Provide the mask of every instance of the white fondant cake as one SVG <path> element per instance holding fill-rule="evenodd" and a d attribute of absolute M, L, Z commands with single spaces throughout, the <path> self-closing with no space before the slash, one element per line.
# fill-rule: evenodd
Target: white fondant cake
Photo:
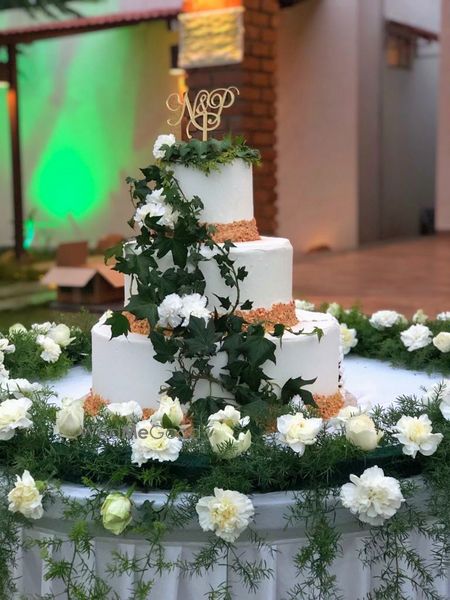
<path fill-rule="evenodd" d="M 230 223 L 234 221 L 253 219 L 253 191 L 252 168 L 241 159 L 237 159 L 228 165 L 224 165 L 220 171 L 211 171 L 208 175 L 195 168 L 189 168 L 182 165 L 174 165 L 173 170 L 183 192 L 188 199 L 197 196 L 202 200 L 204 207 L 202 214 L 202 220 L 209 223 Z"/>
<path fill-rule="evenodd" d="M 283 238 L 263 237 L 259 240 L 238 243 L 230 250 L 230 258 L 236 261 L 236 267 L 245 266 L 249 275 L 241 282 L 240 289 L 241 301 L 253 300 L 254 308 L 268 308 L 277 303 L 289 303 L 292 299 L 292 266 L 293 250 L 289 240 Z M 220 306 L 215 294 L 235 300 L 236 292 L 225 285 L 220 273 L 217 263 L 213 260 L 200 263 L 200 268 L 204 275 L 206 282 L 205 294 L 208 298 L 211 310 Z M 127 275 L 125 279 L 125 304 L 129 301 L 131 277 Z M 161 262 L 161 266 L 164 270 L 169 268 L 173 263 L 167 255 Z M 135 292 L 135 286 L 131 285 L 131 290 Z M 132 245 L 128 251 L 132 251 Z"/>
<path fill-rule="evenodd" d="M 139 334 L 131 334 L 112 339 L 109 326 L 98 324 L 93 329 L 92 335 L 93 349 L 93 390 L 107 400 L 117 402 L 133 400 L 138 402 L 144 407 L 157 408 L 160 388 L 171 375 L 172 365 L 159 363 L 153 359 L 154 352 L 151 340 Z M 305 311 L 296 311 L 300 323 L 292 330 L 297 331 L 302 329 L 307 333 L 318 327 L 324 332 L 320 342 L 316 335 L 296 335 L 286 332 L 281 345 L 279 340 L 269 336 L 276 344 L 276 364 L 269 362 L 264 365 L 264 370 L 281 388 L 288 379 L 301 376 L 305 379 L 317 378 L 314 384 L 307 387 L 314 393 L 328 396 L 334 394 L 338 391 L 339 327 L 336 320 L 329 315 Z M 225 364 L 225 354 L 219 353 L 214 361 L 216 375 Z M 195 391 L 195 399 L 211 392 L 200 385 Z"/>

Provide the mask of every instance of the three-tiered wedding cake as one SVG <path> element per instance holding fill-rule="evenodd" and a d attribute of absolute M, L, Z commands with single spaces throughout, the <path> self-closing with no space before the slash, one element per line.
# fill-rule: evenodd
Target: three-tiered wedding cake
<path fill-rule="evenodd" d="M 253 301 L 252 309 L 237 311 L 250 323 L 260 322 L 265 325 L 267 337 L 276 344 L 275 359 L 263 365 L 264 371 L 279 391 L 289 378 L 316 379 L 306 387 L 317 397 L 335 402 L 339 395 L 339 359 L 340 331 L 336 320 L 330 315 L 296 309 L 292 296 L 292 274 L 293 250 L 289 241 L 283 238 L 259 236 L 253 213 L 253 190 L 252 165 L 238 158 L 207 173 L 194 166 L 168 162 L 166 166 L 173 171 L 179 186 L 187 199 L 197 196 L 204 202 L 200 220 L 215 226 L 214 240 L 222 245 L 228 239 L 235 245 L 230 249 L 230 257 L 237 267 L 244 266 L 249 274 L 240 285 L 240 298 Z M 132 319 L 131 333 L 111 339 L 111 327 L 101 321 L 92 329 L 93 357 L 93 392 L 109 402 L 136 401 L 144 407 L 157 408 L 160 390 L 171 376 L 172 364 L 164 364 L 154 359 L 155 352 L 148 334 L 148 324 Z M 208 300 L 208 308 L 215 316 L 223 310 L 217 297 L 230 296 L 230 289 L 226 284 L 216 260 L 204 260 L 199 265 L 206 282 L 205 295 Z M 226 364 L 226 352 L 220 352 L 212 358 L 214 375 L 219 375 Z M 194 399 L 211 394 L 211 383 L 199 382 L 194 393 Z M 125 304 L 136 291 L 135 283 L 126 275 Z M 273 326 L 278 323 L 285 325 L 287 329 L 281 339 L 273 335 Z M 167 255 L 160 259 L 160 270 L 170 267 L 172 257 Z M 139 252 L 131 240 L 124 248 L 125 253 Z M 204 247 L 205 256 L 214 254 L 212 249 Z M 233 395 L 229 390 L 221 395 L 228 398 Z"/>

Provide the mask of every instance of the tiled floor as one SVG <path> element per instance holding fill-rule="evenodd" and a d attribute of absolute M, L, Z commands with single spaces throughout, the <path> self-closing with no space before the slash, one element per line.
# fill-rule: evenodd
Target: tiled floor
<path fill-rule="evenodd" d="M 304 255 L 296 258 L 294 266 L 294 290 L 296 298 L 304 298 L 317 303 L 336 301 L 348 307 L 358 303 L 366 313 L 385 308 L 398 310 L 409 316 L 418 308 L 423 308 L 430 316 L 440 311 L 450 310 L 450 234 L 409 240 L 383 243 L 353 251 L 321 254 Z"/>

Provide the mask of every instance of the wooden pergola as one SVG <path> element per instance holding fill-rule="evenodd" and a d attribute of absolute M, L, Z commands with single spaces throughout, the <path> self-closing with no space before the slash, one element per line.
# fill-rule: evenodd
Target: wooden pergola
<path fill-rule="evenodd" d="M 18 259 L 23 255 L 24 229 L 21 151 L 19 108 L 18 61 L 18 45 L 31 43 L 36 41 L 135 25 L 156 20 L 170 20 L 177 17 L 179 10 L 171 8 L 164 8 L 164 0 L 161 0 L 161 8 L 145 11 L 114 14 L 89 18 L 76 18 L 19 28 L 0 31 L 0 46 L 7 49 L 7 62 L 0 62 L 0 82 L 6 82 L 8 86 L 7 100 L 10 129 L 12 164 L 12 173 L 14 217 L 15 254 Z"/>

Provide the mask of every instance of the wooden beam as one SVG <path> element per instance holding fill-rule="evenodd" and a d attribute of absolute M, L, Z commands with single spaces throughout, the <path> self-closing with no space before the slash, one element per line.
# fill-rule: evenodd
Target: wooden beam
<path fill-rule="evenodd" d="M 23 255 L 24 229 L 22 186 L 21 158 L 20 137 L 19 108 L 19 91 L 17 71 L 17 47 L 13 44 L 7 46 L 8 52 L 9 86 L 8 95 L 8 107 L 10 127 L 13 185 L 14 219 L 15 245 L 15 250 L 16 258 L 20 259 Z"/>

